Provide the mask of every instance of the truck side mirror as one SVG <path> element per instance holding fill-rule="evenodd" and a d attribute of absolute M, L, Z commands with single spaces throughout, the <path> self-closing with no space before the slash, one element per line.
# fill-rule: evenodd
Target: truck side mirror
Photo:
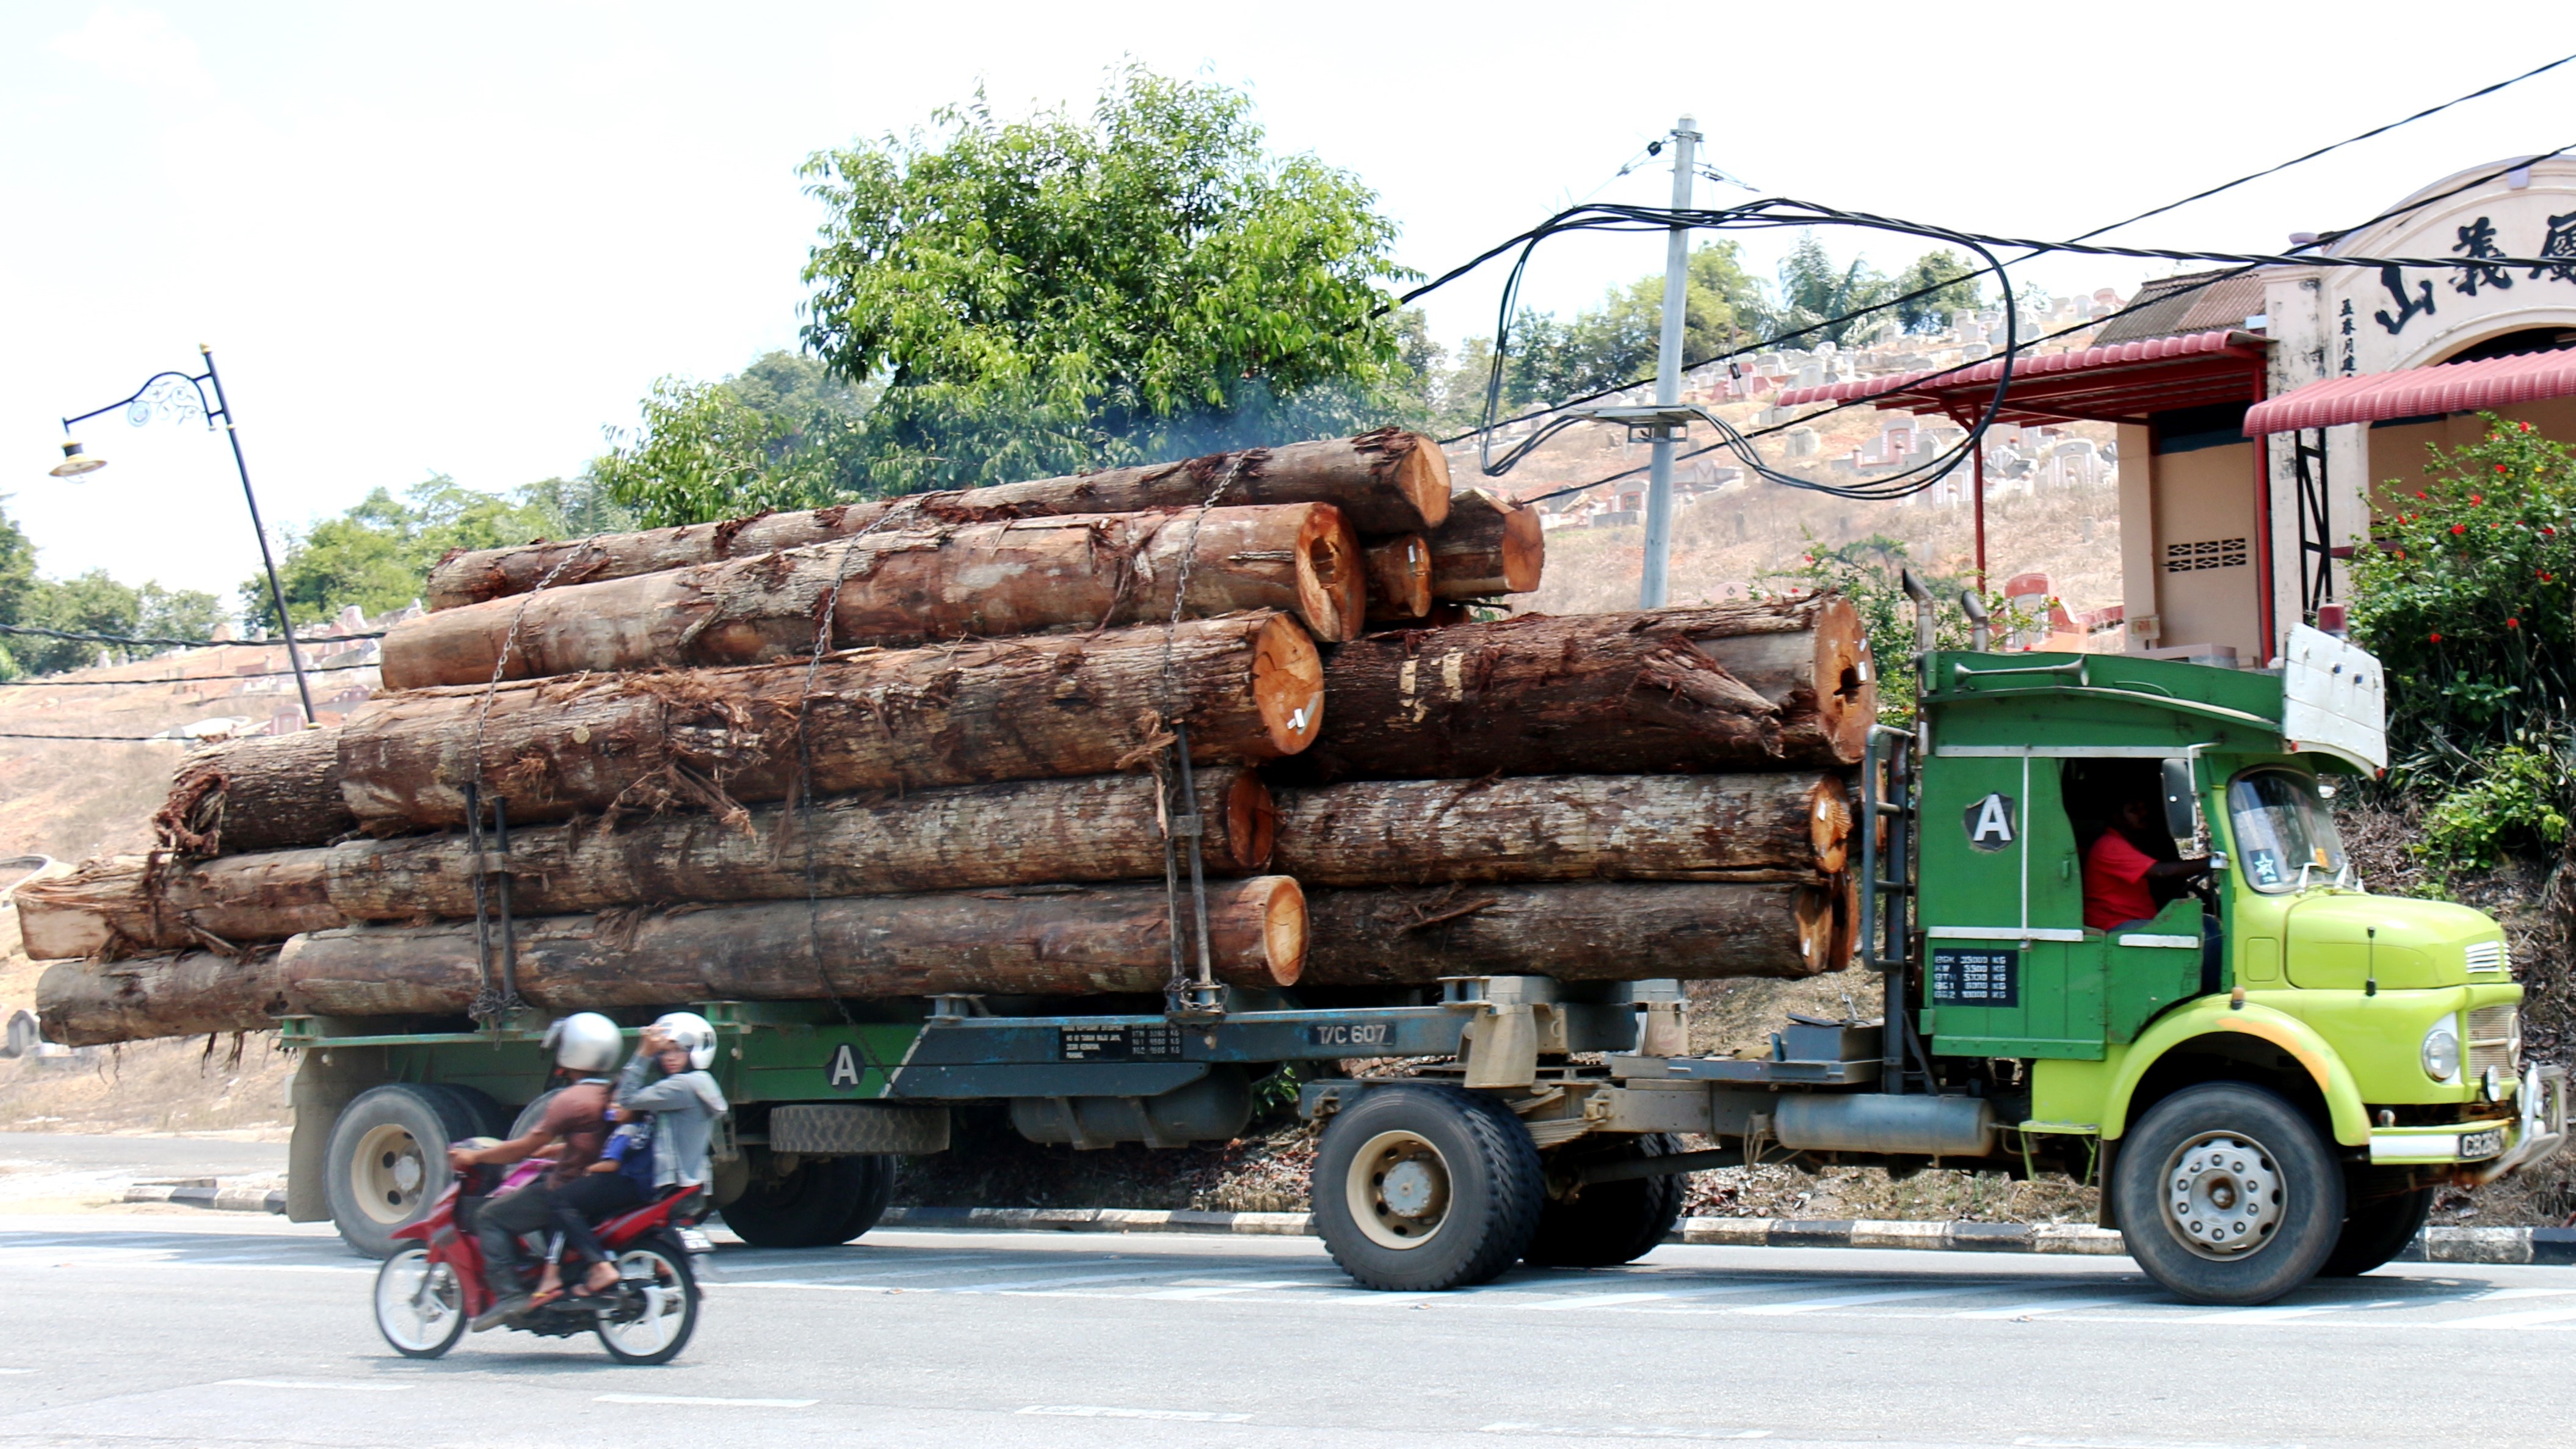
<path fill-rule="evenodd" d="M 2162 761 L 2162 782 L 2164 805 L 2169 833 L 2178 839 L 2189 839 L 2197 834 L 2197 817 L 2191 765 L 2187 759 L 2168 759 Z"/>

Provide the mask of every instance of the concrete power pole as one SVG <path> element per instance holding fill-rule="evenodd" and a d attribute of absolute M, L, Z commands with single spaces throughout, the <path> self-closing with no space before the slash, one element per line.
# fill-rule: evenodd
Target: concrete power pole
<path fill-rule="evenodd" d="M 1683 428 L 1675 422 L 1658 425 L 1651 443 L 1650 481 L 1647 497 L 1641 607 L 1651 609 L 1665 606 L 1671 538 L 1673 461 Z M 1670 409 L 1680 401 L 1690 228 L 1677 225 L 1670 229 L 1662 308 L 1655 404 Z M 1692 205 L 1696 143 L 1701 139 L 1692 116 L 1683 115 L 1672 133 L 1673 161 L 1672 208 L 1679 212 Z"/>

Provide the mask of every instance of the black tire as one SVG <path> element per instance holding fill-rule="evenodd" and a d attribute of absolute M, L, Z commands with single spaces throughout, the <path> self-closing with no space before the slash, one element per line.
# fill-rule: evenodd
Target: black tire
<path fill-rule="evenodd" d="M 639 1265 L 648 1267 L 659 1288 L 652 1301 L 659 1311 L 647 1318 L 613 1321 L 603 1316 L 595 1331 L 604 1349 L 621 1364 L 650 1366 L 666 1363 L 685 1348 L 694 1332 L 702 1301 L 686 1251 L 657 1233 L 631 1243 L 616 1255 L 621 1274 L 632 1280 L 632 1269 Z"/>
<path fill-rule="evenodd" d="M 326 1192 L 333 1223 L 348 1246 L 361 1255 L 378 1259 L 390 1257 L 401 1243 L 391 1233 L 425 1215 L 453 1178 L 445 1157 L 450 1144 L 484 1133 L 487 1127 L 476 1104 L 455 1089 L 433 1085 L 399 1083 L 375 1087 L 353 1099 L 335 1120 L 326 1150 Z"/>
<path fill-rule="evenodd" d="M 1408 1084 L 1373 1088 L 1329 1120 L 1311 1174 L 1316 1228 L 1335 1261 L 1362 1287 L 1394 1291 L 1443 1291 L 1490 1281 L 1523 1256 L 1537 1227 L 1545 1201 L 1543 1165 L 1527 1130 L 1507 1108 L 1483 1095 L 1444 1085 Z"/>
<path fill-rule="evenodd" d="M 830 1246 L 850 1241 L 875 1223 L 882 1214 L 892 1187 L 892 1176 L 875 1157 L 804 1157 L 793 1171 L 781 1175 L 770 1172 L 766 1160 L 754 1160 L 751 1180 L 741 1195 L 720 1209 L 724 1223 L 749 1245 L 766 1249 Z"/>
<path fill-rule="evenodd" d="M 2338 1278 L 2360 1276 L 2386 1263 L 2403 1251 L 2426 1225 L 2436 1193 L 2436 1188 L 2426 1187 L 2386 1197 L 2353 1202 L 2333 1248 L 2318 1271 L 2319 1277 Z"/>
<path fill-rule="evenodd" d="M 2346 1216 L 2344 1174 L 2308 1119 L 2278 1095 L 2251 1085 L 2222 1082 L 2191 1087 L 2157 1104 L 2123 1139 L 2112 1175 L 2117 1212 L 2131 1256 L 2160 1284 L 2189 1302 L 2240 1306 L 2268 1303 L 2313 1278 L 2336 1244 Z"/>
<path fill-rule="evenodd" d="M 514 1140 L 532 1131 L 542 1122 L 545 1112 L 551 1101 L 563 1089 L 558 1087 L 543 1092 L 519 1109 L 501 1132 L 503 1140 Z"/>
<path fill-rule="evenodd" d="M 1687 1182 L 1680 1174 L 1592 1183 L 1546 1199 L 1523 1260 L 1535 1266 L 1577 1268 L 1607 1267 L 1634 1261 L 1662 1243 L 1680 1216 Z M 1584 1167 L 1675 1155 L 1682 1150 L 1677 1140 L 1666 1134 L 1649 1134 L 1570 1146 L 1549 1162 L 1550 1175 L 1570 1175 Z"/>
<path fill-rule="evenodd" d="M 506 1141 L 505 1133 L 513 1118 L 510 1109 L 482 1090 L 468 1086 L 442 1085 L 441 1089 L 462 1101 L 479 1125 L 472 1135 L 500 1137 Z"/>

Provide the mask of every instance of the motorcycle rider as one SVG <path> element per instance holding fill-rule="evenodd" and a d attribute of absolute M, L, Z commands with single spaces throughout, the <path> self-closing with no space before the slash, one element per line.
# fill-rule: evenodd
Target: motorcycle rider
<path fill-rule="evenodd" d="M 697 1013 L 673 1012 L 658 1019 L 642 1032 L 637 1049 L 615 1084 L 610 1119 L 620 1124 L 650 1116 L 649 1135 L 638 1149 L 652 1154 L 649 1172 L 629 1173 L 619 1162 L 598 1161 L 582 1179 L 558 1190 L 554 1196 L 555 1220 L 566 1242 L 593 1266 L 576 1297 L 607 1291 L 618 1280 L 614 1262 L 598 1243 L 592 1224 L 635 1207 L 667 1187 L 697 1187 L 709 1180 L 709 1142 L 715 1120 L 728 1106 L 708 1069 L 715 1054 L 715 1028 Z M 560 1292 L 560 1268 L 551 1261 L 541 1281 L 537 1301 L 544 1303 Z M 661 1079 L 647 1082 L 657 1068 Z"/>
<path fill-rule="evenodd" d="M 479 1211 L 477 1228 L 493 1305 L 473 1321 L 475 1332 L 497 1326 L 527 1309 L 532 1299 L 519 1283 L 519 1235 L 546 1227 L 553 1219 L 556 1193 L 584 1176 L 599 1157 L 608 1133 L 609 1069 L 616 1065 L 623 1039 L 617 1026 L 604 1015 L 584 1011 L 554 1022 L 543 1036 L 544 1044 L 553 1050 L 558 1070 L 573 1079 L 548 1101 L 542 1120 L 523 1136 L 482 1149 L 451 1148 L 448 1159 L 455 1169 L 515 1163 L 551 1147 L 558 1149 L 554 1167 L 512 1193 L 487 1201 Z"/>

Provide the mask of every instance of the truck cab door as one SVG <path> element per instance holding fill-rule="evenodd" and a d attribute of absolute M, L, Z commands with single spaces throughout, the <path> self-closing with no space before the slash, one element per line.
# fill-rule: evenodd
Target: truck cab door
<path fill-rule="evenodd" d="M 1924 930 L 1923 1030 L 1937 1053 L 1964 1056 L 2101 1060 L 2105 1054 L 2106 964 L 2101 937 L 2082 926 L 2080 863 L 2062 792 L 2059 758 L 1981 753 L 1974 755 L 1939 754 L 1925 762 L 1920 798 L 1919 914 Z"/>

